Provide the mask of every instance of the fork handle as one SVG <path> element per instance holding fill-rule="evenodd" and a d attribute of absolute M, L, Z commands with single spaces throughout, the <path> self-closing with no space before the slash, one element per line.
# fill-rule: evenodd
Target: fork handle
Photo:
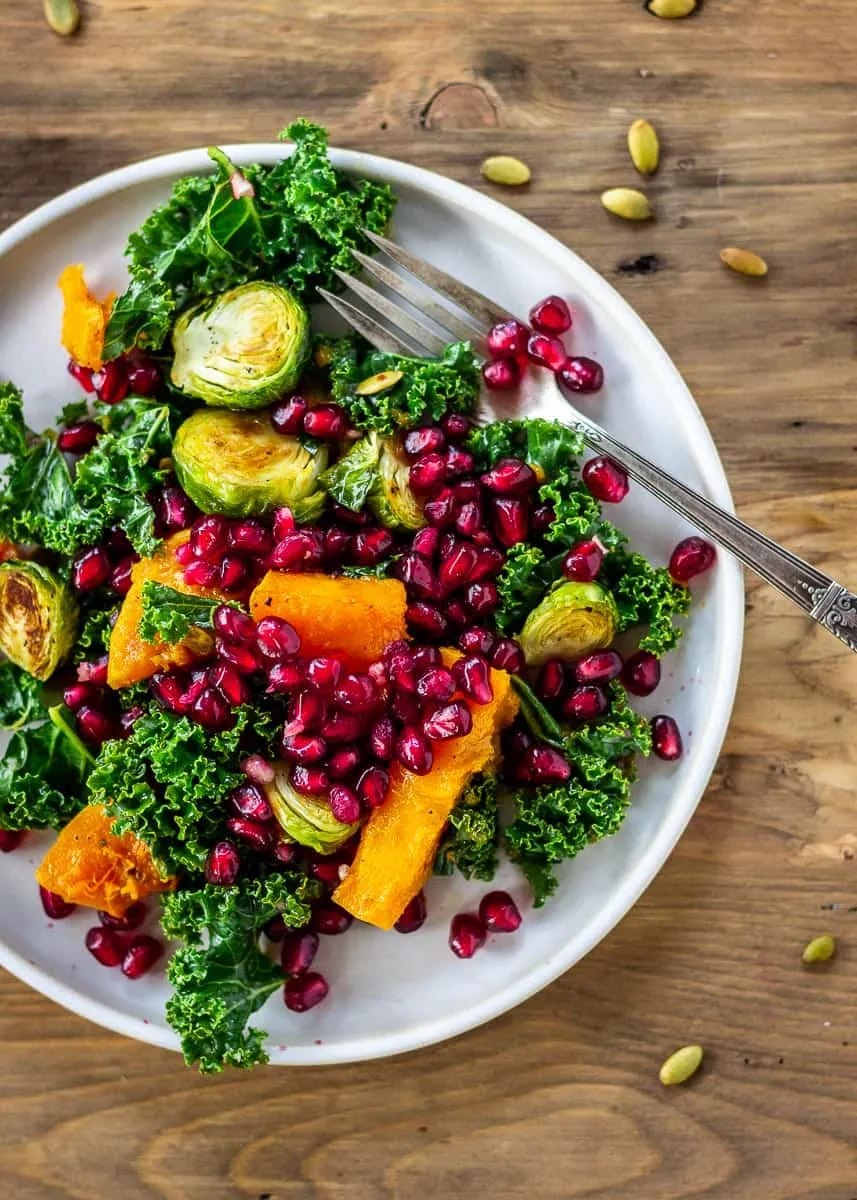
<path fill-rule="evenodd" d="M 634 479 L 676 512 L 690 521 L 717 543 L 732 552 L 739 560 L 790 599 L 813 619 L 842 641 L 853 651 L 857 652 L 857 595 L 744 522 L 711 502 L 619 441 L 597 425 L 583 420 L 566 418 L 566 423 L 576 429 L 589 447 L 610 457 Z"/>

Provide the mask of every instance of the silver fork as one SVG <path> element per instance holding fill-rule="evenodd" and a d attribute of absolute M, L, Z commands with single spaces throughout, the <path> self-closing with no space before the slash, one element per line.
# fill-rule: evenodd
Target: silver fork
<path fill-rule="evenodd" d="M 409 308 L 347 272 L 335 272 L 362 302 L 364 307 L 319 288 L 330 306 L 373 345 L 382 351 L 411 356 L 437 356 L 451 339 L 469 339 L 478 355 L 485 356 L 485 335 L 492 325 L 514 318 L 488 298 L 382 236 L 364 230 L 368 238 L 405 273 L 361 252 L 353 252 L 363 269 Z M 627 446 L 576 409 L 557 386 L 550 416 L 577 430 L 586 445 L 616 462 L 636 481 L 771 584 L 853 651 L 857 651 L 857 596 L 813 566 L 699 494 Z M 490 404 L 483 388 L 477 419 L 484 423 L 501 417 Z"/>

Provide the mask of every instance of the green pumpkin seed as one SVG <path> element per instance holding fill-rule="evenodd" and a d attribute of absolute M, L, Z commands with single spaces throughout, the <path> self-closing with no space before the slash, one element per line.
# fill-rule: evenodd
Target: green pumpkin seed
<path fill-rule="evenodd" d="M 403 376 L 403 372 L 399 370 L 390 370 L 380 372 L 363 380 L 355 386 L 354 391 L 356 395 L 375 395 L 391 389 Z"/>
<path fill-rule="evenodd" d="M 626 188 L 613 188 L 602 193 L 601 198 L 602 205 L 612 214 L 627 220 L 645 220 L 651 217 L 652 213 L 648 199 L 644 194 L 634 189 Z"/>
<path fill-rule="evenodd" d="M 836 954 L 836 943 L 833 935 L 825 934 L 813 939 L 807 944 L 802 953 L 802 961 L 807 964 L 828 961 Z"/>
<path fill-rule="evenodd" d="M 666 1086 L 681 1084 L 687 1081 L 696 1073 L 703 1059 L 703 1048 L 698 1045 L 688 1045 L 677 1050 L 664 1062 L 660 1069 L 659 1076 L 660 1082 Z"/>
<path fill-rule="evenodd" d="M 81 15 L 76 0 L 44 0 L 44 11 L 47 22 L 51 29 L 60 36 L 69 36 L 76 31 L 80 23 Z"/>
<path fill-rule="evenodd" d="M 664 19 L 675 19 L 688 16 L 697 8 L 698 0 L 647 0 L 646 7 L 650 13 Z"/>
<path fill-rule="evenodd" d="M 483 176 L 491 182 L 506 186 L 519 186 L 531 181 L 531 169 L 522 161 L 511 156 L 498 155 L 486 158 L 481 165 L 480 169 Z"/>
<path fill-rule="evenodd" d="M 638 119 L 632 123 L 628 131 L 627 139 L 630 156 L 635 167 L 640 174 L 648 176 L 656 171 L 659 160 L 659 142 L 656 131 L 647 120 Z"/>

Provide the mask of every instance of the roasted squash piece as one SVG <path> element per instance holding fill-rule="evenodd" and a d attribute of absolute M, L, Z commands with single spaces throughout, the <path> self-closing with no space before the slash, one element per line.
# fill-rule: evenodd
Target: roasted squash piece
<path fill-rule="evenodd" d="M 37 883 L 67 901 L 105 911 L 116 917 L 122 916 L 133 903 L 155 893 L 174 890 L 176 878 L 162 877 L 146 845 L 130 833 L 117 836 L 112 833 L 113 818 L 100 805 L 89 805 L 80 811 L 61 831 L 36 872 Z"/>
<path fill-rule="evenodd" d="M 518 704 L 508 673 L 491 669 L 494 700 L 482 706 L 470 701 L 473 723 L 470 733 L 458 739 L 434 743 L 434 765 L 428 774 L 418 777 L 396 764 L 391 769 L 391 786 L 386 802 L 372 812 L 362 832 L 356 856 L 345 878 L 332 895 L 336 903 L 359 919 L 389 930 L 430 874 L 441 834 L 450 814 L 472 775 L 490 768 L 498 755 L 498 733 L 515 717 Z M 444 649 L 444 662 L 449 666 L 460 656 L 454 651 Z"/>
<path fill-rule="evenodd" d="M 385 647 L 391 642 L 406 637 L 405 610 L 407 601 L 404 586 L 398 580 L 388 579 L 336 577 L 312 573 L 285 573 L 272 571 L 265 575 L 250 597 L 250 612 L 257 622 L 267 616 L 278 616 L 290 622 L 301 638 L 301 655 L 308 657 L 339 654 L 354 667 L 360 669 L 379 659 Z"/>
<path fill-rule="evenodd" d="M 102 364 L 105 331 L 115 295 L 110 293 L 102 302 L 93 296 L 86 285 L 82 266 L 77 263 L 65 267 L 58 280 L 58 285 L 63 295 L 64 307 L 61 335 L 61 343 L 74 361 L 80 365 L 98 371 Z"/>
<path fill-rule="evenodd" d="M 139 636 L 139 626 L 142 615 L 142 594 L 144 582 L 150 580 L 164 584 L 184 593 L 223 599 L 225 595 L 217 590 L 191 586 L 184 581 L 183 570 L 174 553 L 177 546 L 188 540 L 189 532 L 183 531 L 168 538 L 153 558 L 141 560 L 131 568 L 131 586 L 124 599 L 110 637 L 108 664 L 108 685 L 114 689 L 121 688 L 170 668 L 187 666 L 200 657 L 210 653 L 214 644 L 212 635 L 206 630 L 192 628 L 180 643 L 146 642 Z"/>

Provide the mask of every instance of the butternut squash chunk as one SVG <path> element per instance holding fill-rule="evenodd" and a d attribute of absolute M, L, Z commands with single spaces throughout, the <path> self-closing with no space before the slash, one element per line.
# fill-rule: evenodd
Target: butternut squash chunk
<path fill-rule="evenodd" d="M 61 335 L 61 342 L 73 360 L 82 366 L 98 371 L 103 364 L 104 335 L 115 295 L 110 293 L 102 302 L 93 296 L 86 285 L 82 265 L 73 264 L 66 267 L 59 277 L 58 285 L 63 295 L 64 307 Z"/>

